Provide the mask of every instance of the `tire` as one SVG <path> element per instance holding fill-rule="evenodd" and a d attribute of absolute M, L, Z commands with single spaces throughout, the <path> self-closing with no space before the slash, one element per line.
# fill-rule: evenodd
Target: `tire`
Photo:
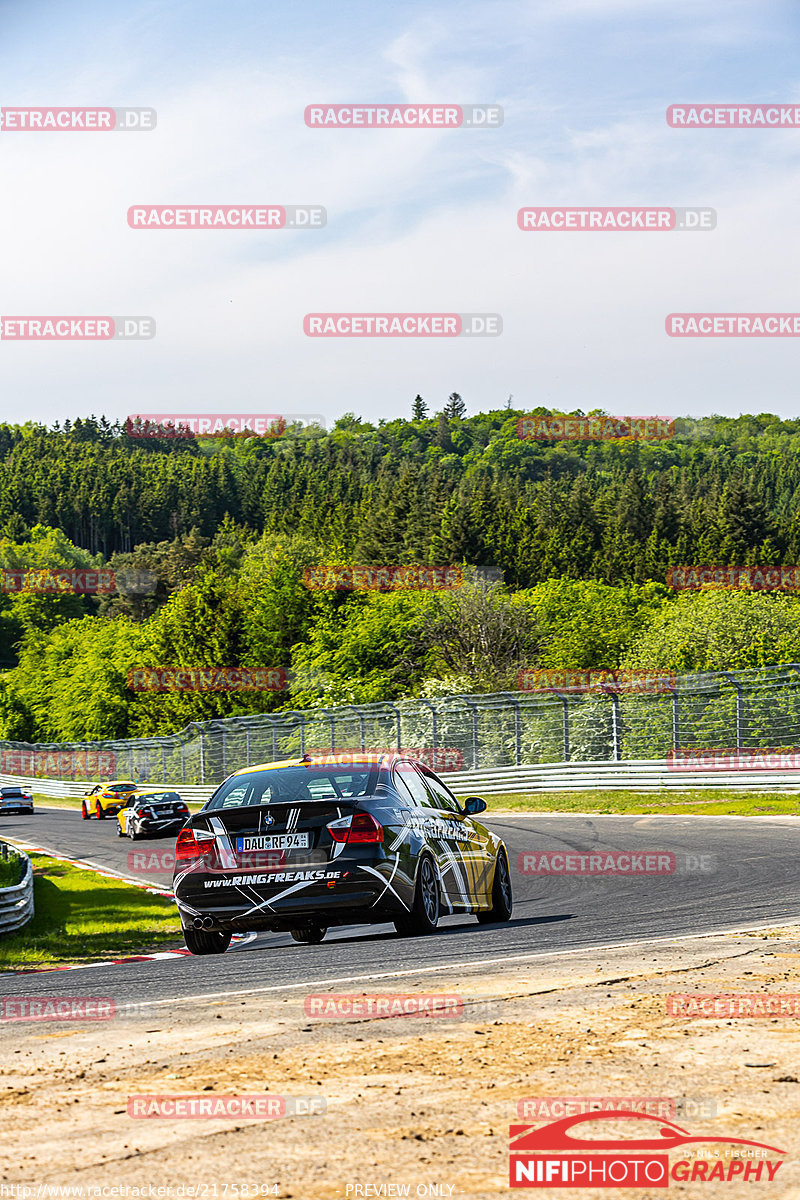
<path fill-rule="evenodd" d="M 327 927 L 314 926 L 316 927 L 293 929 L 290 931 L 293 939 L 299 943 L 315 945 L 321 943 L 327 932 Z"/>
<path fill-rule="evenodd" d="M 82 820 L 90 820 L 91 814 L 84 800 L 81 809 Z"/>
<path fill-rule="evenodd" d="M 478 922 L 482 924 L 499 923 L 508 921 L 512 915 L 513 901 L 509 868 L 505 849 L 500 849 L 495 864 L 495 869 L 491 897 L 492 904 L 491 909 L 477 913 Z"/>
<path fill-rule="evenodd" d="M 129 824 L 128 837 L 132 840 L 136 840 L 139 836 L 131 820 Z"/>
<path fill-rule="evenodd" d="M 121 825 L 117 821 L 117 836 L 121 838 L 125 836 L 122 829 Z"/>
<path fill-rule="evenodd" d="M 186 946 L 192 955 L 222 954 L 226 951 L 230 943 L 232 935 L 230 931 L 225 932 L 184 928 L 183 932 Z"/>
<path fill-rule="evenodd" d="M 102 808 L 99 801 L 96 804 L 95 810 L 96 816 L 98 820 L 105 820 L 105 813 Z"/>
<path fill-rule="evenodd" d="M 426 855 L 420 862 L 412 908 L 409 915 L 394 919 L 396 931 L 402 936 L 426 936 L 436 932 L 440 913 L 440 905 L 439 886 L 434 865 L 432 859 Z"/>

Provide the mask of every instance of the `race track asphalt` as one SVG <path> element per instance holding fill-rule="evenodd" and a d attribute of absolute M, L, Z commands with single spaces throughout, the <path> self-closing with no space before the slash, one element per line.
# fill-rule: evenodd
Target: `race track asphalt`
<path fill-rule="evenodd" d="M 302 946 L 283 934 L 262 934 L 218 957 L 182 957 L 69 971 L 2 976 L 3 995 L 111 995 L 118 1005 L 167 1005 L 185 998 L 345 983 L 368 989 L 370 980 L 406 973 L 409 987 L 451 968 L 478 972 L 486 965 L 502 969 L 502 963 L 595 947 L 601 965 L 605 946 L 793 922 L 800 920 L 800 821 L 789 818 L 729 818 L 518 814 L 492 816 L 485 823 L 504 838 L 509 852 L 515 898 L 512 922 L 501 926 L 479 926 L 473 917 L 446 917 L 435 937 L 401 939 L 390 925 L 333 930 L 320 946 Z M 172 872 L 154 869 L 153 855 L 170 854 L 173 840 L 131 841 L 117 838 L 114 820 L 83 822 L 74 810 L 41 808 L 32 816 L 4 814 L 0 819 L 0 835 L 169 888 Z M 678 869 L 664 876 L 537 876 L 519 872 L 519 855 L 529 853 L 610 851 L 675 853 Z"/>

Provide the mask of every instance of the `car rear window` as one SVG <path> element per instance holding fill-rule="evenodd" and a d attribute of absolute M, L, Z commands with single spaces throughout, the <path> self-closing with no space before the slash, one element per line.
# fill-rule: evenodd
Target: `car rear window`
<path fill-rule="evenodd" d="M 228 809 L 256 805 L 347 799 L 374 795 L 377 782 L 377 766 L 369 765 L 338 767 L 295 766 L 269 769 L 231 778 L 225 782 L 209 801 L 206 809 Z"/>
<path fill-rule="evenodd" d="M 149 794 L 138 799 L 138 804 L 143 806 L 149 804 L 182 803 L 180 796 L 172 792 L 165 792 L 157 794 Z"/>

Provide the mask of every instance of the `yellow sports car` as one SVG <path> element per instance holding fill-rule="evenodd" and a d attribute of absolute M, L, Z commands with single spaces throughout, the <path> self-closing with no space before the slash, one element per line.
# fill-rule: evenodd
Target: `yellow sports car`
<path fill-rule="evenodd" d="M 95 785 L 90 791 L 82 802 L 82 818 L 87 821 L 93 814 L 100 820 L 117 813 L 127 802 L 130 797 L 137 789 L 138 785 L 132 781 L 122 781 L 118 780 Z"/>
<path fill-rule="evenodd" d="M 137 790 L 127 801 L 125 805 L 117 814 L 117 834 L 121 837 L 126 836 L 133 840 L 149 835 L 176 835 L 190 815 L 188 808 L 178 793 L 170 790 L 152 788 Z"/>

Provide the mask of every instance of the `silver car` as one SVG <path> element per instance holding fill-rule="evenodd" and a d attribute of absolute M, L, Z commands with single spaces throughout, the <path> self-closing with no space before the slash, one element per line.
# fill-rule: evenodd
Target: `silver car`
<path fill-rule="evenodd" d="M 34 813 L 33 797 L 30 790 L 19 785 L 0 786 L 0 813 L 13 811 Z"/>

